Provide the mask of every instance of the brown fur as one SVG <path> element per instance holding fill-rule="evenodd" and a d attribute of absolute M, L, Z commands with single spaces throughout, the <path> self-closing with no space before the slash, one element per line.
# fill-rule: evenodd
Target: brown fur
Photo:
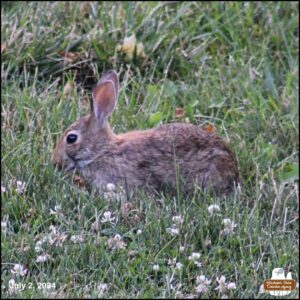
<path fill-rule="evenodd" d="M 218 195 L 228 195 L 239 180 L 239 175 L 236 161 L 234 155 L 222 139 L 214 134 L 203 130 L 194 125 L 177 123 L 163 125 L 157 128 L 144 131 L 136 131 L 115 135 L 111 130 L 107 122 L 107 118 L 114 108 L 114 103 L 107 103 L 115 97 L 109 97 L 119 89 L 110 90 L 114 85 L 107 85 L 103 92 L 93 104 L 95 107 L 100 101 L 102 106 L 107 104 L 111 106 L 106 114 L 96 117 L 93 111 L 88 115 L 80 119 L 68 128 L 59 141 L 53 153 L 53 163 L 62 169 L 70 170 L 74 169 L 80 172 L 87 182 L 99 189 L 105 188 L 108 183 L 112 183 L 128 188 L 132 190 L 149 186 L 157 190 L 166 187 L 174 191 L 180 182 L 181 189 L 185 192 L 190 192 L 194 190 L 196 183 L 203 190 L 210 189 Z M 67 144 L 65 140 L 70 131 L 75 131 L 79 139 L 73 144 Z M 108 72 L 103 78 L 110 78 Z M 114 76 L 111 81 L 117 83 Z M 100 98 L 105 95 L 104 100 Z M 103 80 L 99 84 L 103 84 Z"/>

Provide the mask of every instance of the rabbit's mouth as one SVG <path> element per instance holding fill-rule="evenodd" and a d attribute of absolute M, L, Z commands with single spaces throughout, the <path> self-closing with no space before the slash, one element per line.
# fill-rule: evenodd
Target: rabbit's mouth
<path fill-rule="evenodd" d="M 81 171 L 89 164 L 94 160 L 85 160 L 77 159 L 70 157 L 70 160 L 69 158 L 68 163 L 63 169 L 68 172 L 76 170 Z"/>
<path fill-rule="evenodd" d="M 80 171 L 87 165 L 91 162 L 93 161 L 91 160 L 84 160 L 72 157 L 69 157 L 68 164 L 65 168 L 65 170 L 69 172 L 70 171 L 78 170 Z"/>
<path fill-rule="evenodd" d="M 77 167 L 80 171 L 81 170 L 93 161 L 94 160 L 89 159 L 91 160 L 77 160 L 76 163 L 76 169 Z"/>
<path fill-rule="evenodd" d="M 89 159 L 84 160 L 72 157 L 68 155 L 66 155 L 62 161 L 62 159 L 58 160 L 57 160 L 54 158 L 53 157 L 52 161 L 56 168 L 57 168 L 61 171 L 67 172 L 71 172 L 75 170 L 82 171 L 85 167 L 91 163 L 92 163 L 93 160 Z"/>
<path fill-rule="evenodd" d="M 63 162 L 58 164 L 59 163 L 54 163 L 55 167 L 60 171 L 65 172 L 70 172 L 76 169 L 76 163 L 73 159 L 69 159 Z"/>
<path fill-rule="evenodd" d="M 66 172 L 68 172 L 72 171 L 76 169 L 76 162 L 72 160 L 71 160 L 69 164 L 63 168 Z"/>

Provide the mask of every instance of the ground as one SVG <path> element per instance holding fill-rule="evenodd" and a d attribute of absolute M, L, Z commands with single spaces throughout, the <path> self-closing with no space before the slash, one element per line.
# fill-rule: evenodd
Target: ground
<path fill-rule="evenodd" d="M 273 268 L 282 268 L 298 281 L 299 253 L 298 125 L 298 91 L 299 11 L 297 2 L 129 2 L 123 3 L 99 2 L 32 2 L 1 2 L 1 54 L 2 58 L 1 81 L 1 206 L 2 298 L 13 298 L 72 298 L 102 297 L 115 298 L 220 298 L 226 296 L 237 298 L 272 298 L 269 294 L 259 292 L 264 280 L 271 279 Z M 51 153 L 57 139 L 67 126 L 89 110 L 91 89 L 103 72 L 113 68 L 120 74 L 120 95 L 117 109 L 110 120 L 115 133 L 148 128 L 175 121 L 189 122 L 214 131 L 225 139 L 236 154 L 242 181 L 242 187 L 225 200 L 195 193 L 194 197 L 162 195 L 150 196 L 143 194 L 129 200 L 109 187 L 110 191 L 101 196 L 86 190 L 78 178 L 65 177 L 51 166 Z M 298 298 L 297 289 L 285 297 Z"/>

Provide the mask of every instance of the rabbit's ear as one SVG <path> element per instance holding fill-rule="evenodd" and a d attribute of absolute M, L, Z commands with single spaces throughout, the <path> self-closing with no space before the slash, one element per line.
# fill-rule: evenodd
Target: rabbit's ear
<path fill-rule="evenodd" d="M 117 102 L 118 96 L 118 76 L 116 72 L 112 70 L 105 73 L 100 80 L 96 86 L 93 90 L 92 95 L 92 111 L 94 115 L 98 121 L 101 126 L 104 126 L 108 117 L 111 115 L 115 108 Z"/>

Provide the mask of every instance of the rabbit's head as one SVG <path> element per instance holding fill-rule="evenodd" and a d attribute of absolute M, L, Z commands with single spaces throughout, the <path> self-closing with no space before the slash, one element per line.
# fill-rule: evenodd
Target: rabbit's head
<path fill-rule="evenodd" d="M 93 161 L 114 138 L 114 135 L 108 123 L 108 118 L 114 110 L 117 102 L 119 86 L 118 85 L 118 74 L 114 71 L 107 71 L 102 77 L 92 92 L 91 110 L 89 114 L 81 118 L 71 125 L 63 134 L 60 138 L 53 152 L 52 159 L 53 164 L 60 169 L 67 171 L 71 171 L 76 169 L 80 170 Z"/>

